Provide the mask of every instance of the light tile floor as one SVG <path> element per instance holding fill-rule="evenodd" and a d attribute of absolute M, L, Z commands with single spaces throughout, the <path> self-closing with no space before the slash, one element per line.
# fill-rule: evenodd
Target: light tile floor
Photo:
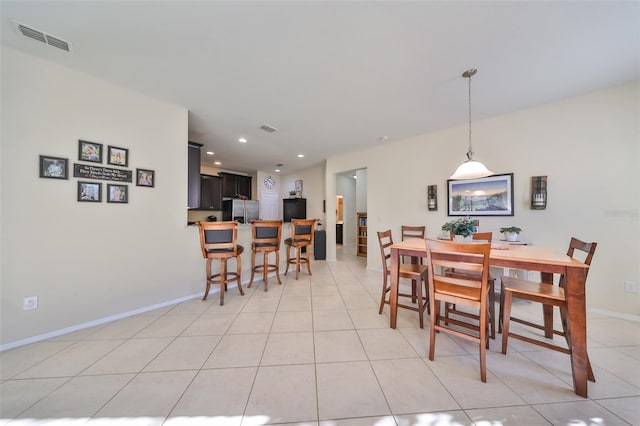
<path fill-rule="evenodd" d="M 290 274 L 280 286 L 273 277 L 266 293 L 260 281 L 242 297 L 231 287 L 222 308 L 214 294 L 208 301 L 194 300 L 0 353 L 0 424 L 181 425 L 237 425 L 286 424 L 328 426 L 349 425 L 570 425 L 640 425 L 640 323 L 589 314 L 589 352 L 597 382 L 589 384 L 588 400 L 573 394 L 569 356 L 511 339 L 507 356 L 500 354 L 500 334 L 489 351 L 487 384 L 480 382 L 477 345 L 441 334 L 436 337 L 436 359 L 428 361 L 428 320 L 422 331 L 415 312 L 400 310 L 397 330 L 389 329 L 388 306 L 382 316 L 377 314 L 382 273 L 366 270 L 364 259 L 343 253 L 352 249 L 339 249 L 338 262 L 312 261 L 312 277 L 303 272 L 297 282 Z M 514 314 L 536 318 L 540 312 L 539 306 L 520 303 L 514 305 Z"/>

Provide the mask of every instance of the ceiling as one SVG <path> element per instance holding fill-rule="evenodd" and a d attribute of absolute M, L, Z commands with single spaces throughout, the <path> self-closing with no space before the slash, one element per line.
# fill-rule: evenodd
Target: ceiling
<path fill-rule="evenodd" d="M 473 120 L 481 119 L 636 80 L 640 77 L 640 2 L 442 1 L 281 1 L 9 1 L 1 0 L 1 44 L 119 84 L 189 110 L 189 138 L 215 153 L 203 160 L 211 165 L 216 158 L 222 169 L 245 172 L 282 170 L 285 175 L 320 163 L 327 157 L 466 123 L 468 119 L 468 81 L 460 76 L 467 68 L 477 68 L 472 91 Z M 22 36 L 12 24 L 12 20 L 70 42 L 73 50 L 70 54 Z M 260 129 L 262 123 L 279 129 L 271 134 Z M 460 141 L 461 159 L 466 151 L 467 140 Z M 237 139 L 243 137 L 249 142 L 242 144 Z"/>

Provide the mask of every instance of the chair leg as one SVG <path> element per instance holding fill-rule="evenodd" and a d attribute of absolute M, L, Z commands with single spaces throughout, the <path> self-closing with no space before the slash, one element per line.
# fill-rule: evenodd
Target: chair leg
<path fill-rule="evenodd" d="M 241 279 L 242 261 L 240 256 L 238 256 L 234 259 L 236 259 L 237 267 L 237 286 L 239 290 L 241 295 L 245 295 L 241 284 Z"/>
<path fill-rule="evenodd" d="M 264 251 L 266 252 L 263 252 L 263 273 L 264 291 L 267 291 L 268 289 L 268 252 Z"/>
<path fill-rule="evenodd" d="M 416 286 L 416 294 L 418 306 L 419 322 L 421 330 L 422 329 L 424 328 L 424 319 L 423 304 L 424 302 L 422 296 L 422 282 L 420 282 L 420 284 Z"/>
<path fill-rule="evenodd" d="M 290 263 L 289 261 L 291 258 L 290 251 L 292 246 L 288 245 L 287 246 L 286 268 L 284 275 L 287 276 L 289 268 Z"/>
<path fill-rule="evenodd" d="M 306 262 L 308 273 L 310 276 L 312 275 L 310 267 L 310 259 L 309 250 L 307 250 L 306 255 Z"/>
<path fill-rule="evenodd" d="M 278 283 L 281 285 L 282 283 L 279 272 L 280 256 L 279 252 L 280 252 L 278 248 L 275 252 L 276 262 L 275 260 L 276 275 Z"/>
<path fill-rule="evenodd" d="M 495 335 L 496 329 L 495 325 L 496 321 L 495 308 L 495 280 L 491 282 L 489 289 L 490 292 L 488 300 L 489 306 L 490 330 L 490 338 L 495 340 Z"/>
<path fill-rule="evenodd" d="M 505 297 L 503 302 L 504 308 L 502 322 L 502 353 L 505 354 L 507 353 L 507 348 L 510 320 L 512 300 L 512 294 L 509 290 L 505 292 L 503 286 L 503 293 L 501 296 Z"/>
<path fill-rule="evenodd" d="M 482 382 L 486 383 L 486 356 L 487 346 L 489 342 L 487 332 L 488 328 L 487 319 L 487 313 L 480 312 L 480 342 L 479 346 L 480 352 L 480 358 L 481 380 Z"/>
<path fill-rule="evenodd" d="M 379 309 L 379 314 L 382 314 L 387 293 L 390 289 L 388 288 L 387 281 L 388 274 L 383 271 L 383 284 L 381 297 Z"/>
<path fill-rule="evenodd" d="M 427 304 L 426 309 L 428 314 L 430 315 L 431 311 L 430 307 L 431 303 L 430 297 L 429 294 L 428 282 L 427 278 L 424 278 L 423 280 L 424 284 L 425 298 L 425 300 Z"/>
<path fill-rule="evenodd" d="M 298 245 L 295 249 L 296 251 L 296 261 L 295 266 L 296 272 L 295 279 L 298 280 L 298 278 L 300 270 L 300 263 L 301 249 Z"/>
<path fill-rule="evenodd" d="M 219 290 L 220 296 L 220 305 L 223 306 L 224 304 L 224 295 L 226 291 L 227 275 L 227 259 L 222 259 L 220 262 L 220 292 Z"/>
<path fill-rule="evenodd" d="M 256 253 L 253 249 L 252 251 L 251 260 L 251 276 L 250 281 L 248 285 L 248 288 L 251 288 L 254 278 L 255 270 L 255 259 Z"/>
<path fill-rule="evenodd" d="M 206 263 L 206 289 L 204 295 L 202 299 L 204 302 L 207 298 L 210 290 L 211 282 L 211 261 L 213 261 L 209 258 L 207 258 Z"/>
<path fill-rule="evenodd" d="M 502 284 L 501 282 L 501 287 L 499 308 L 498 325 L 498 331 L 499 333 L 503 333 L 503 321 L 504 315 L 503 317 L 504 303 L 504 295 L 505 291 L 503 282 Z"/>
<path fill-rule="evenodd" d="M 430 327 L 429 360 L 432 361 L 434 360 L 435 346 L 435 340 L 436 326 L 438 322 L 438 317 L 440 313 L 440 301 L 434 300 L 432 307 L 432 311 L 430 319 Z"/>

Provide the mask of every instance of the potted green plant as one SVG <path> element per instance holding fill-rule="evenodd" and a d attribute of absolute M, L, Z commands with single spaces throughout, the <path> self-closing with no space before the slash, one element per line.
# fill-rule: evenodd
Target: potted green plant
<path fill-rule="evenodd" d="M 446 223 L 442 226 L 442 230 L 451 232 L 455 235 L 460 236 L 466 238 L 471 236 L 476 230 L 475 220 L 468 217 L 457 219 Z"/>
<path fill-rule="evenodd" d="M 518 240 L 518 234 L 523 230 L 520 228 L 515 226 L 511 226 L 509 227 L 504 227 L 500 228 L 500 233 L 503 233 L 506 241 L 508 241 L 513 242 Z"/>

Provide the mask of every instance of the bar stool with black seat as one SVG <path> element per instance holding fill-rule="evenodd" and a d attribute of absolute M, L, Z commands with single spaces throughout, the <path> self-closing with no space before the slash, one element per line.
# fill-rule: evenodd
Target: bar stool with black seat
<path fill-rule="evenodd" d="M 413 303 L 417 302 L 417 306 L 408 305 L 397 303 L 398 307 L 418 312 L 419 318 L 420 328 L 424 328 L 424 311 L 430 312 L 429 303 L 429 297 L 426 266 L 416 262 L 407 263 L 401 262 L 399 266 L 399 278 L 412 279 L 412 290 L 411 294 L 398 292 L 398 297 L 410 297 Z M 391 257 L 390 248 L 393 244 L 392 234 L 391 230 L 377 232 L 383 268 L 383 286 L 379 310 L 379 314 L 382 314 L 385 303 L 390 303 L 386 295 L 391 291 L 391 284 L 389 278 L 391 273 L 390 260 Z M 423 282 L 424 284 L 424 296 L 423 293 Z M 415 285 L 416 281 L 420 284 Z"/>
<path fill-rule="evenodd" d="M 489 289 L 489 312 L 490 334 L 490 339 L 495 339 L 496 325 L 495 302 L 495 278 L 489 275 L 488 279 Z M 468 312 L 456 309 L 456 305 L 447 303 L 445 306 L 445 317 L 449 317 L 451 315 L 457 315 L 478 319 L 476 315 Z M 472 240 L 476 242 L 485 242 L 492 243 L 492 232 L 479 232 L 472 235 Z M 462 271 L 458 269 L 453 269 L 447 272 L 447 275 L 454 277 L 458 276 L 459 277 L 471 273 L 468 271 Z"/>
<path fill-rule="evenodd" d="M 567 322 L 567 308 L 565 276 L 561 274 L 558 286 L 552 284 L 552 277 L 548 277 L 549 283 L 531 281 L 508 276 L 501 276 L 501 302 L 499 318 L 502 325 L 502 353 L 506 354 L 509 337 L 528 342 L 540 346 L 571 355 L 571 324 Z M 560 311 L 562 330 L 557 330 L 551 326 L 550 338 L 555 334 L 565 337 L 567 348 L 519 334 L 510 331 L 510 321 L 516 322 L 542 331 L 547 329 L 542 325 L 511 316 L 512 302 L 513 298 L 526 300 L 541 303 L 544 308 L 545 323 L 552 323 L 554 306 L 559 307 Z M 583 261 L 586 265 L 590 265 L 597 246 L 596 242 L 589 243 L 573 238 L 571 238 L 567 255 L 574 258 L 576 251 L 582 252 Z M 589 361 L 588 372 L 589 381 L 596 381 Z"/>
<path fill-rule="evenodd" d="M 312 275 L 310 267 L 310 260 L 308 251 L 308 247 L 312 245 L 314 230 L 316 219 L 291 219 L 291 238 L 286 238 L 285 243 L 287 246 L 287 269 L 284 274 L 287 275 L 290 263 L 291 264 L 295 265 L 296 273 L 295 277 L 297 281 L 302 264 L 307 264 L 308 275 Z M 295 257 L 290 256 L 292 247 L 295 251 Z M 307 249 L 303 258 L 302 254 L 303 248 Z"/>
<path fill-rule="evenodd" d="M 482 382 L 486 382 L 486 351 L 489 346 L 489 335 L 488 312 L 489 290 L 488 279 L 491 244 L 487 243 L 473 244 L 461 244 L 445 241 L 426 240 L 427 265 L 431 308 L 429 360 L 433 362 L 435 351 L 435 338 L 437 332 L 443 332 L 472 341 L 479 345 L 481 378 Z M 461 319 L 447 318 L 441 314 L 441 303 L 450 303 L 472 309 L 477 312 L 478 322 L 466 322 Z M 475 272 L 462 277 L 452 277 L 447 275 L 446 271 L 451 268 Z"/>
<path fill-rule="evenodd" d="M 201 248 L 203 256 L 206 260 L 206 288 L 202 301 L 206 300 L 212 284 L 220 284 L 220 305 L 224 305 L 224 294 L 227 289 L 227 283 L 236 282 L 241 295 L 245 295 L 241 283 L 241 270 L 242 266 L 241 255 L 243 252 L 243 246 L 237 244 L 237 234 L 238 224 L 234 221 L 227 221 L 225 222 L 198 222 Z M 229 272 L 228 267 L 227 260 L 236 258 L 236 272 Z M 220 263 L 219 273 L 212 274 L 212 261 L 218 260 Z"/>
<path fill-rule="evenodd" d="M 263 274 L 264 290 L 268 291 L 268 273 L 275 272 L 278 283 L 282 284 L 279 273 L 280 255 L 280 249 L 282 225 L 283 220 L 254 220 L 251 222 L 252 228 L 252 251 L 251 278 L 248 286 L 250 289 L 256 272 Z M 263 257 L 263 264 L 256 265 L 256 253 L 262 253 Z M 275 253 L 275 263 L 269 265 L 268 258 L 270 253 Z"/>

